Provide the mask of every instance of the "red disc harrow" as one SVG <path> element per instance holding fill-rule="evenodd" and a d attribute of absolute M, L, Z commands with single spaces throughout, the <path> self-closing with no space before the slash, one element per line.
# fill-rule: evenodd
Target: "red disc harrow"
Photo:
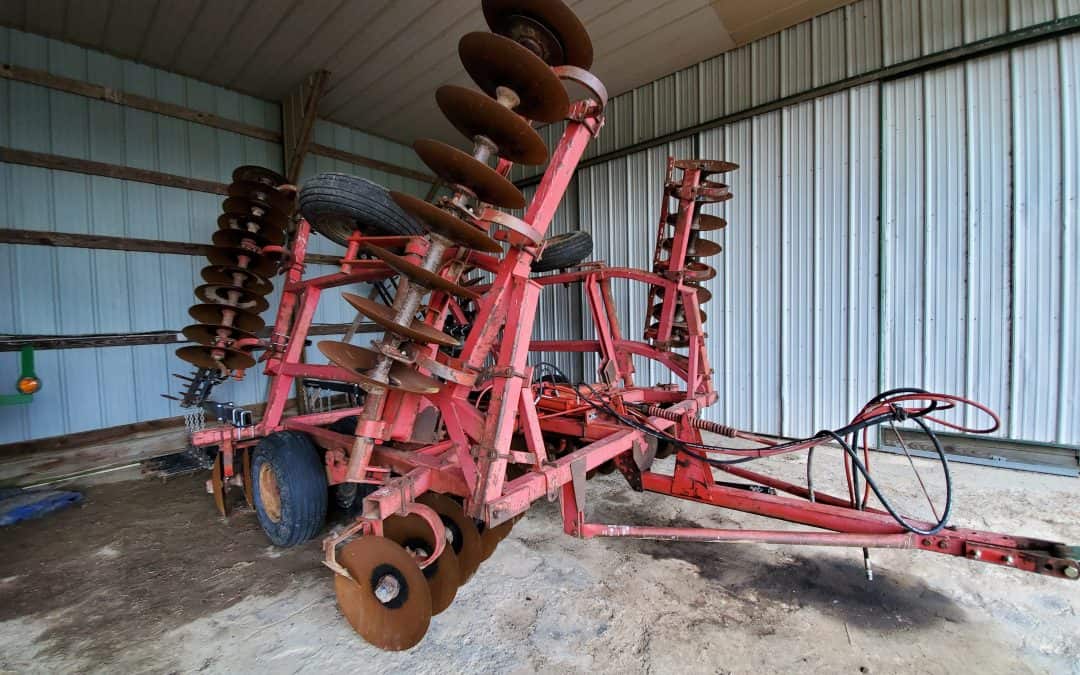
<path fill-rule="evenodd" d="M 1076 580 L 1078 550 L 1060 543 L 950 527 L 948 503 L 933 523 L 906 516 L 890 504 L 870 472 L 867 435 L 873 425 L 906 421 L 928 432 L 951 408 L 973 404 L 989 416 L 986 432 L 998 427 L 994 413 L 961 398 L 909 389 L 877 396 L 846 425 L 803 440 L 780 442 L 701 419 L 700 412 L 717 400 L 705 343 L 703 303 L 712 296 L 701 284 L 717 274 L 704 260 L 721 252 L 706 235 L 728 224 L 700 209 L 734 196 L 721 178 L 738 167 L 719 161 L 669 159 L 652 271 L 588 263 L 543 278 L 531 275 L 531 264 L 543 255 L 546 233 L 586 146 L 602 128 L 607 97 L 602 84 L 588 72 L 593 52 L 584 29 L 569 10 L 556 1 L 484 0 L 485 16 L 494 32 L 466 35 L 459 50 L 467 70 L 483 92 L 456 87 L 439 89 L 439 106 L 474 145 L 470 154 L 434 141 L 418 141 L 416 150 L 451 191 L 431 204 L 397 192 L 390 197 L 418 226 L 412 236 L 368 236 L 348 212 L 295 219 L 283 246 L 296 191 L 274 173 L 248 166 L 237 171 L 193 315 L 200 323 L 184 332 L 199 344 L 179 352 L 199 369 L 182 401 L 213 411 L 227 424 L 194 429 L 193 446 L 217 449 L 211 483 L 223 514 L 227 486 L 241 484 L 273 542 L 298 544 L 321 529 L 329 485 L 342 503 L 359 505 L 355 518 L 323 540 L 324 562 L 333 572 L 341 611 L 362 637 L 384 649 L 405 649 L 421 641 L 433 614 L 440 612 L 530 505 L 540 499 L 560 499 L 564 532 L 576 536 L 919 549 Z M 814 529 L 739 530 L 589 522 L 586 505 L 586 481 L 596 472 L 621 472 L 631 490 L 658 493 L 809 526 Z M 345 294 L 356 311 L 387 331 L 369 345 L 320 342 L 329 365 L 306 364 L 303 352 L 323 290 L 394 279 L 398 285 L 385 301 Z M 805 453 L 826 442 L 844 450 L 849 494 L 833 495 L 792 483 L 749 469 L 754 459 L 785 453 Z M 578 341 L 536 341 L 531 338 L 544 287 L 580 284 L 597 337 Z M 271 382 L 265 409 L 258 423 L 205 398 L 213 384 L 256 364 L 255 349 Z M 541 163 L 547 154 L 531 122 L 568 121 L 534 196 L 520 219 L 502 210 L 527 203 L 507 177 L 512 160 Z M 648 285 L 648 307 L 641 341 L 623 335 L 610 288 L 614 281 Z M 313 413 L 285 415 L 296 380 L 337 383 L 351 404 Z M 304 263 L 311 230 L 342 233 L 347 247 L 337 272 L 307 277 Z M 575 385 L 531 353 L 596 353 L 599 382 Z M 644 386 L 635 382 L 634 355 L 668 367 L 682 385 Z M 257 337 L 273 272 L 283 272 L 282 295 L 269 336 Z M 738 445 L 705 443 L 702 431 L 740 440 Z M 675 454 L 671 472 L 654 471 L 655 461 Z M 571 101 L 565 83 L 585 95 Z"/>

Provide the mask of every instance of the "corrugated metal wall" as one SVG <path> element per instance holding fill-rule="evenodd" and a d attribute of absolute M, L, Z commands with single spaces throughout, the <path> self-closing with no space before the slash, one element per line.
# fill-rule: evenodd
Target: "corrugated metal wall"
<path fill-rule="evenodd" d="M 178 330 L 191 322 L 187 313 L 204 259 L 186 256 L 3 245 L 0 252 L 0 334 L 68 334 Z M 281 170 L 281 146 L 234 133 L 27 84 L 0 79 L 0 145 L 226 182 L 235 166 L 250 163 Z M 0 163 L 0 227 L 209 243 L 220 211 L 221 196 L 107 178 Z M 178 415 L 181 410 L 159 394 L 177 388 L 169 374 L 190 369 L 174 355 L 175 344 L 37 352 L 37 371 L 44 384 L 31 405 L 0 407 L 0 443 L 43 437 Z M 82 48 L 7 29 L 0 29 L 0 60 L 181 105 L 271 129 L 280 129 L 279 105 Z M 320 122 L 316 130 L 317 142 L 419 169 L 412 150 L 382 139 Z M 309 157 L 305 171 L 340 170 L 366 176 L 390 187 L 423 194 L 427 188 L 417 182 L 319 157 Z M 220 398 L 248 404 L 264 400 L 265 378 L 253 369 L 244 381 L 223 386 Z M 339 323 L 353 319 L 343 302 L 322 302 L 316 322 Z M 8 392 L 18 373 L 18 354 L 0 352 L 0 386 Z M 333 252 L 335 246 L 324 240 L 313 245 L 316 252 Z"/>
<path fill-rule="evenodd" d="M 651 149 L 580 170 L 577 180 L 578 224 L 597 239 L 596 259 L 648 268 L 666 154 L 731 160 L 743 167 L 728 177 L 736 198 L 712 210 L 732 224 L 715 236 L 726 252 L 708 262 L 717 266 L 707 328 L 720 401 L 708 417 L 763 432 L 798 436 L 841 423 L 878 390 L 910 384 L 972 396 L 1001 412 L 1004 437 L 1080 446 L 1080 425 L 1072 411 L 1078 392 L 1080 255 L 1077 114 L 1080 103 L 1080 36 L 1042 42 L 897 80 L 859 87 L 701 133 L 672 147 Z M 590 154 L 602 153 L 841 79 L 1079 11 L 1080 3 L 1023 0 L 863 0 L 613 99 L 605 129 Z M 639 335 L 643 325 L 644 289 L 616 291 L 626 333 Z M 638 363 L 639 374 L 657 374 Z"/>

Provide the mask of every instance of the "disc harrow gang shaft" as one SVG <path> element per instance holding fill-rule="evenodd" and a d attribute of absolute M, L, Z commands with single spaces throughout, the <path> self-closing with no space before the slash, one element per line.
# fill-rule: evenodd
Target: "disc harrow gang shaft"
<path fill-rule="evenodd" d="M 192 306 L 188 311 L 198 323 L 184 328 L 183 335 L 200 346 L 182 347 L 176 351 L 180 358 L 199 367 L 214 371 L 221 377 L 253 366 L 256 362 L 250 352 L 263 344 L 255 334 L 266 325 L 258 315 L 268 308 L 267 296 L 273 288 L 268 278 L 276 272 L 281 259 L 286 230 L 294 209 L 294 190 L 286 186 L 287 180 L 275 172 L 261 167 L 248 165 L 236 168 L 218 222 L 218 228 L 212 239 L 215 248 L 207 255 L 210 263 L 200 274 L 206 283 L 195 288 L 195 296 L 204 303 Z"/>
<path fill-rule="evenodd" d="M 710 175 L 735 171 L 738 166 L 729 162 L 710 160 L 671 160 L 668 164 L 664 193 L 664 205 L 658 229 L 654 256 L 653 271 L 697 290 L 695 304 L 700 305 L 711 299 L 712 293 L 700 284 L 715 277 L 716 269 L 701 260 L 720 254 L 723 247 L 718 243 L 702 237 L 702 233 L 722 230 L 728 223 L 723 217 L 701 213 L 702 206 L 732 199 L 729 186 L 706 179 Z M 681 293 L 668 298 L 663 287 L 653 285 L 649 291 L 646 324 L 643 335 L 661 349 L 690 348 L 694 331 L 686 319 L 686 310 Z M 703 326 L 708 316 L 701 310 L 699 323 Z M 671 199 L 675 199 L 675 206 L 671 209 Z M 695 335 L 704 336 L 699 330 Z"/>

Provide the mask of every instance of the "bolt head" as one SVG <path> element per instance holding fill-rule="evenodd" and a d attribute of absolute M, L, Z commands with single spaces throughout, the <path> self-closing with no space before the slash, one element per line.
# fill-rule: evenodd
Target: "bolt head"
<path fill-rule="evenodd" d="M 1064 573 L 1067 578 L 1074 579 L 1080 578 L 1080 570 L 1075 566 L 1069 566 L 1064 569 Z"/>

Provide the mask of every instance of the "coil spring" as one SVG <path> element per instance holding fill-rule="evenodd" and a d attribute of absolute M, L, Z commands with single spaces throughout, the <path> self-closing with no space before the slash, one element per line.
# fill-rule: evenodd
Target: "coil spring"
<path fill-rule="evenodd" d="M 694 417 L 688 417 L 689 425 L 700 430 L 706 431 L 728 437 L 735 437 L 738 431 L 733 427 Z M 684 413 L 680 413 L 652 405 L 647 405 L 642 408 L 647 414 L 676 422 L 681 422 L 687 417 Z"/>

